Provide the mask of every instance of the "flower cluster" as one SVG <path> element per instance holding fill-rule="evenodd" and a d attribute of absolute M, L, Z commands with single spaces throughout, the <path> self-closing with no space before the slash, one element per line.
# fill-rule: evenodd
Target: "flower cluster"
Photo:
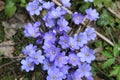
<path fill-rule="evenodd" d="M 26 37 L 35 38 L 36 38 L 36 43 L 27 45 L 22 51 L 25 56 L 26 54 L 26 58 L 22 60 L 21 61 L 22 66 L 21 68 L 27 72 L 32 71 L 34 70 L 34 66 L 36 65 L 43 64 L 43 65 L 42 69 L 47 71 L 48 76 L 47 76 L 46 80 L 82 80 L 83 76 L 84 77 L 88 80 L 93 80 L 92 75 L 90 63 L 95 60 L 95 54 L 94 50 L 90 49 L 87 45 L 89 41 L 94 40 L 95 40 L 96 37 L 95 30 L 94 28 L 87 28 L 83 31 L 85 32 L 80 32 L 79 34 L 75 34 L 72 36 L 68 35 L 68 33 L 71 29 L 69 23 L 65 18 L 65 15 L 68 14 L 67 11 L 66 11 L 60 7 L 56 7 L 54 3 L 49 1 L 48 2 L 41 0 L 34 0 L 28 4 L 27 9 L 30 13 L 31 17 L 33 15 L 40 15 L 40 11 L 42 10 L 46 10 L 47 12 L 42 18 L 47 29 L 45 32 L 41 31 L 40 28 L 42 27 L 40 22 L 30 23 L 26 24 L 24 27 L 24 34 Z M 95 9 L 89 8 L 91 9 L 86 10 L 86 18 L 93 21 L 97 20 L 98 16 L 99 16 Z M 78 25 L 79 24 L 83 22 L 84 18 L 84 16 L 80 13 L 76 12 L 71 16 L 73 17 L 72 19 L 74 23 Z M 64 7 L 69 7 L 71 6 L 70 0 L 60 0 Z M 37 47 L 38 45 L 39 47 L 39 48 Z"/>

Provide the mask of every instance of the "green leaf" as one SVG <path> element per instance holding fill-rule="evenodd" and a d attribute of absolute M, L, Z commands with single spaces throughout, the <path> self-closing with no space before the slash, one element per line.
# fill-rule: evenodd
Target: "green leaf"
<path fill-rule="evenodd" d="M 114 57 L 117 57 L 119 54 L 118 45 L 115 45 L 113 51 Z"/>
<path fill-rule="evenodd" d="M 103 65 L 103 69 L 109 68 L 115 61 L 115 58 L 110 58 L 112 59 L 108 59 Z"/>
<path fill-rule="evenodd" d="M 120 80 L 120 71 L 117 76 L 117 80 Z"/>
<path fill-rule="evenodd" d="M 120 66 L 118 67 L 112 67 L 115 68 L 111 71 L 109 76 L 115 76 L 119 73 L 120 67 Z"/>
<path fill-rule="evenodd" d="M 5 13 L 8 17 L 12 17 L 14 14 L 17 8 L 16 9 L 15 2 L 11 0 L 7 0 L 6 2 L 5 9 Z"/>
<path fill-rule="evenodd" d="M 92 3 L 87 3 L 83 5 L 80 7 L 79 6 L 79 11 L 83 13 L 85 13 L 85 10 L 88 9 L 91 4 Z"/>
<path fill-rule="evenodd" d="M 96 6 L 100 8 L 102 8 L 103 7 L 102 0 L 94 0 L 94 6 Z"/>
<path fill-rule="evenodd" d="M 101 13 L 99 20 L 98 18 L 97 24 L 101 26 L 105 26 L 109 25 L 114 26 L 115 22 L 115 20 L 107 10 L 103 9 L 102 15 Z"/>
<path fill-rule="evenodd" d="M 112 0 L 102 0 L 102 1 L 106 7 L 110 7 L 112 3 Z"/>
<path fill-rule="evenodd" d="M 105 52 L 102 52 L 103 56 L 107 58 L 112 58 L 113 57 L 111 53 L 107 51 L 103 51 Z"/>

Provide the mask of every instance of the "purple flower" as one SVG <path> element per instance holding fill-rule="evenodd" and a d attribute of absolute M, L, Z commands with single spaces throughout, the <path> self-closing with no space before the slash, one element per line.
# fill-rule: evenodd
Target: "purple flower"
<path fill-rule="evenodd" d="M 53 7 L 54 7 L 55 4 L 53 2 L 47 1 L 49 2 L 44 2 L 42 7 L 49 10 L 50 9 Z"/>
<path fill-rule="evenodd" d="M 79 76 L 83 77 L 86 76 L 84 77 L 89 77 L 91 74 L 90 70 L 91 72 L 91 66 L 89 64 L 85 63 L 83 63 L 83 64 L 79 66 L 79 67 L 76 71 L 76 73 L 79 73 Z"/>
<path fill-rule="evenodd" d="M 65 52 L 61 53 L 59 53 L 56 57 L 54 63 L 55 66 L 62 67 L 66 64 L 68 63 L 68 58 L 69 57 L 65 56 Z"/>
<path fill-rule="evenodd" d="M 46 32 L 44 36 L 44 38 L 45 42 L 49 42 L 54 43 L 56 41 L 56 37 L 55 33 L 52 32 L 54 31 L 48 31 L 50 32 Z"/>
<path fill-rule="evenodd" d="M 71 16 L 73 16 L 73 20 L 75 24 L 79 24 L 82 23 L 83 19 L 84 21 L 84 16 L 80 13 L 76 12 Z"/>
<path fill-rule="evenodd" d="M 37 24 L 32 25 L 34 24 L 29 23 L 23 27 L 25 28 L 24 32 L 24 35 L 27 37 L 31 37 L 35 38 L 39 36 L 40 36 L 39 27 L 37 26 L 33 26 Z"/>
<path fill-rule="evenodd" d="M 64 36 L 60 36 L 59 44 L 60 44 L 63 49 L 65 49 L 69 47 L 69 36 L 66 34 L 62 35 Z"/>
<path fill-rule="evenodd" d="M 43 62 L 45 58 L 42 54 L 41 50 L 36 51 L 38 52 L 32 51 L 29 55 L 30 58 L 29 61 L 35 63 L 37 66 L 39 63 L 43 63 Z"/>
<path fill-rule="evenodd" d="M 35 27 L 39 27 L 41 24 L 42 23 L 38 21 L 34 23 L 33 26 Z"/>
<path fill-rule="evenodd" d="M 49 18 L 48 15 L 45 15 L 43 18 L 43 19 L 45 22 L 46 27 L 52 28 L 55 24 L 55 19 Z"/>
<path fill-rule="evenodd" d="M 67 76 L 69 72 L 70 66 L 66 65 L 64 66 L 60 68 L 59 67 L 60 71 L 64 74 L 63 76 L 63 78 L 64 80 Z"/>
<path fill-rule="evenodd" d="M 82 78 L 79 72 L 77 70 L 75 73 L 71 74 L 72 76 L 72 80 L 82 80 Z"/>
<path fill-rule="evenodd" d="M 43 40 L 43 37 L 40 37 L 40 38 L 36 40 L 36 44 L 42 44 Z"/>
<path fill-rule="evenodd" d="M 70 29 L 70 27 L 68 25 L 68 21 L 64 19 L 66 18 L 62 17 L 57 21 L 58 27 L 59 25 L 59 30 L 62 31 L 68 32 Z"/>
<path fill-rule="evenodd" d="M 34 2 L 29 2 L 27 8 L 26 8 L 28 12 L 29 10 L 30 15 L 39 15 L 41 10 L 43 9 L 41 8 L 43 7 L 39 6 L 39 2 L 36 0 L 32 1 Z"/>
<path fill-rule="evenodd" d="M 53 9 L 49 12 L 49 16 L 50 14 L 49 18 L 56 19 L 60 17 L 61 17 L 62 14 L 61 9 L 62 11 L 61 7 L 56 7 L 58 8 Z"/>
<path fill-rule="evenodd" d="M 83 47 L 84 44 L 87 44 L 88 40 L 87 42 L 87 36 L 83 33 L 78 34 L 80 35 L 75 34 L 74 36 L 75 40 L 76 38 L 77 44 L 79 47 Z"/>
<path fill-rule="evenodd" d="M 68 62 L 73 66 L 81 65 L 80 64 L 80 60 L 78 56 L 77 57 L 76 53 L 69 53 L 68 58 L 69 56 L 69 58 Z"/>
<path fill-rule="evenodd" d="M 46 57 L 47 57 L 51 60 L 49 61 L 53 61 L 55 58 L 60 52 L 60 48 L 58 48 L 54 46 L 53 46 L 47 50 L 46 51 Z"/>
<path fill-rule="evenodd" d="M 79 46 L 77 44 L 77 40 L 75 38 L 71 37 L 69 37 L 69 46 L 71 50 L 79 49 Z"/>
<path fill-rule="evenodd" d="M 93 28 L 86 28 L 84 34 L 85 32 L 86 37 L 87 35 L 87 40 L 90 41 L 91 40 L 95 40 L 96 36 L 95 29 Z"/>
<path fill-rule="evenodd" d="M 93 76 L 92 78 L 92 72 L 87 78 L 86 76 L 86 80 L 94 80 Z"/>
<path fill-rule="evenodd" d="M 43 70 L 48 70 L 54 68 L 53 63 L 51 62 L 46 58 L 43 63 Z"/>
<path fill-rule="evenodd" d="M 44 42 L 44 45 L 41 47 L 43 48 L 45 53 L 47 52 L 47 50 L 54 46 L 55 48 L 55 45 L 53 43 L 49 42 Z"/>
<path fill-rule="evenodd" d="M 83 0 L 86 2 L 93 2 L 95 0 Z"/>
<path fill-rule="evenodd" d="M 26 46 L 22 51 L 25 55 L 27 55 L 32 51 L 36 51 L 37 50 L 37 46 L 33 46 L 33 44 L 30 44 Z"/>
<path fill-rule="evenodd" d="M 83 46 L 85 47 L 81 48 L 81 52 L 80 52 L 76 55 L 80 57 L 80 61 L 83 62 L 87 61 L 85 62 L 90 63 L 91 63 L 91 61 L 95 60 L 95 55 L 94 57 L 95 52 L 87 47 L 88 46 Z"/>
<path fill-rule="evenodd" d="M 48 72 L 47 80 L 62 80 L 63 76 L 63 73 L 61 72 L 60 71 L 58 68 L 52 68 L 54 69 L 49 69 Z"/>
<path fill-rule="evenodd" d="M 34 63 L 32 63 L 30 62 L 28 57 L 24 60 L 25 59 L 21 60 L 22 67 L 21 65 L 22 70 L 25 70 L 27 72 L 35 70 L 34 69 Z"/>
<path fill-rule="evenodd" d="M 71 5 L 70 0 L 60 0 L 65 7 L 70 7 Z"/>
<path fill-rule="evenodd" d="M 92 21 L 94 20 L 95 22 L 99 17 L 99 13 L 95 10 L 97 9 L 94 9 L 90 8 L 86 10 L 86 18 Z"/>

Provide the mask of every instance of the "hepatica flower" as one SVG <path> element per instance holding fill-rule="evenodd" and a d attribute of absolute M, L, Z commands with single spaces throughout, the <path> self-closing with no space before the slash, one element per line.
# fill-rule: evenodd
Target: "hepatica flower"
<path fill-rule="evenodd" d="M 50 61 L 54 61 L 55 57 L 60 53 L 60 48 L 58 48 L 53 46 L 47 50 L 46 53 L 46 57 L 48 57 Z"/>
<path fill-rule="evenodd" d="M 21 65 L 22 70 L 25 70 L 27 72 L 35 70 L 34 69 L 34 63 L 31 63 L 29 60 L 29 58 L 25 58 L 27 59 L 23 59 L 21 62 L 22 66 Z"/>
<path fill-rule="evenodd" d="M 70 29 L 70 27 L 68 25 L 68 21 L 63 17 L 62 17 L 57 21 L 58 27 L 59 25 L 59 30 L 62 31 L 68 32 Z"/>
<path fill-rule="evenodd" d="M 50 11 L 49 15 L 50 14 L 49 18 L 56 19 L 60 17 L 61 17 L 62 14 L 61 9 L 62 11 L 61 7 L 56 7 L 58 8 L 54 8 Z"/>
<path fill-rule="evenodd" d="M 79 55 L 81 62 L 85 62 L 86 60 L 87 63 L 91 63 L 91 61 L 95 60 L 94 52 L 95 53 L 92 49 L 90 49 L 86 46 L 85 46 L 80 50 L 82 51 L 77 54 L 78 57 Z"/>
<path fill-rule="evenodd" d="M 63 49 L 65 49 L 69 47 L 69 37 L 65 32 L 63 36 L 60 36 L 59 40 L 60 39 L 58 43 L 60 44 Z"/>
<path fill-rule="evenodd" d="M 29 23 L 23 27 L 25 28 L 24 33 L 24 35 L 27 37 L 31 37 L 36 38 L 41 35 L 40 34 L 39 27 L 38 26 L 34 26 L 33 24 Z M 36 25 L 36 24 L 35 23 L 35 25 Z"/>
<path fill-rule="evenodd" d="M 48 72 L 47 80 L 62 80 L 64 74 L 61 72 L 60 71 L 58 68 L 52 68 L 54 69 L 49 69 Z"/>
<path fill-rule="evenodd" d="M 83 47 L 84 44 L 87 44 L 88 40 L 87 39 L 87 35 L 86 37 L 85 33 L 81 33 L 77 35 L 76 33 L 74 36 L 75 40 L 76 38 L 77 44 L 79 47 Z"/>
<path fill-rule="evenodd" d="M 69 46 L 71 50 L 75 50 L 80 48 L 79 47 L 77 43 L 77 40 L 75 38 L 71 37 L 69 37 Z"/>
<path fill-rule="evenodd" d="M 37 50 L 37 46 L 32 45 L 34 44 L 30 44 L 26 46 L 22 51 L 25 55 L 29 55 L 32 51 L 36 51 Z"/>
<path fill-rule="evenodd" d="M 70 7 L 71 5 L 70 0 L 60 0 L 65 7 Z"/>
<path fill-rule="evenodd" d="M 84 16 L 80 13 L 76 12 L 71 16 L 73 16 L 72 20 L 73 20 L 75 24 L 79 24 L 82 23 L 83 19 L 84 21 Z"/>
<path fill-rule="evenodd" d="M 86 28 L 84 34 L 85 32 L 86 37 L 87 35 L 87 40 L 90 41 L 91 40 L 95 40 L 96 36 L 95 29 L 93 28 Z"/>
<path fill-rule="evenodd" d="M 69 63 L 73 66 L 76 66 L 80 64 L 80 60 L 78 56 L 77 55 L 73 53 L 69 53 L 69 57 L 68 55 L 69 59 Z"/>
<path fill-rule="evenodd" d="M 86 2 L 93 2 L 95 0 L 83 0 Z"/>
<path fill-rule="evenodd" d="M 97 9 L 95 9 L 90 8 L 86 10 L 86 18 L 92 21 L 96 21 L 99 17 L 99 13 L 95 10 Z"/>
<path fill-rule="evenodd" d="M 43 62 L 45 58 L 42 54 L 41 50 L 36 51 L 38 52 L 32 51 L 29 55 L 30 58 L 29 61 L 35 63 L 37 66 L 39 63 L 43 63 Z"/>
<path fill-rule="evenodd" d="M 59 67 L 63 67 L 64 65 L 68 63 L 68 57 L 64 55 L 66 54 L 63 52 L 64 53 L 60 53 L 56 56 L 55 61 L 55 63 L 54 64 Z"/>
<path fill-rule="evenodd" d="M 55 19 L 49 18 L 49 15 L 51 14 L 48 14 L 44 16 L 43 19 L 45 22 L 46 27 L 52 28 L 55 24 Z"/>
<path fill-rule="evenodd" d="M 53 2 L 47 1 L 49 2 L 44 2 L 42 7 L 49 10 L 54 7 L 55 4 Z"/>
<path fill-rule="evenodd" d="M 91 66 L 89 64 L 85 63 L 83 63 L 83 64 L 79 66 L 79 68 L 75 71 L 80 74 L 79 75 L 79 76 L 83 77 L 86 76 L 84 77 L 89 77 L 91 74 L 90 70 L 91 72 Z"/>
<path fill-rule="evenodd" d="M 54 43 L 56 41 L 56 37 L 55 33 L 52 32 L 54 31 L 48 31 L 50 32 L 46 32 L 44 36 L 44 38 L 45 42 L 49 42 Z"/>
<path fill-rule="evenodd" d="M 33 0 L 35 1 L 28 3 L 28 5 L 26 9 L 27 9 L 28 12 L 29 10 L 30 15 L 39 15 L 41 10 L 43 9 L 41 8 L 43 7 L 39 6 L 39 2 L 37 0 Z"/>
<path fill-rule="evenodd" d="M 51 62 L 47 59 L 45 59 L 43 63 L 43 70 L 48 70 L 54 68 L 53 62 Z"/>

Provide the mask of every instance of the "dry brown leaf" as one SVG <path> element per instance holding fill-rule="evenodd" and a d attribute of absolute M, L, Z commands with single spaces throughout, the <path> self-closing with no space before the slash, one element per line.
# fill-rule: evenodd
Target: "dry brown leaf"
<path fill-rule="evenodd" d="M 5 7 L 5 3 L 2 1 L 0 1 L 0 11 L 2 11 Z"/>
<path fill-rule="evenodd" d="M 2 24 L 4 26 L 5 38 L 6 39 L 11 39 L 12 36 L 15 35 L 16 31 L 15 29 L 11 27 L 11 25 L 7 22 L 3 21 Z"/>
<path fill-rule="evenodd" d="M 7 41 L 0 43 L 0 51 L 2 51 L 4 56 L 7 57 L 11 57 L 9 58 L 13 57 L 13 56 L 12 52 L 13 53 L 15 49 L 14 46 L 14 42 L 10 40 L 8 41 Z"/>

